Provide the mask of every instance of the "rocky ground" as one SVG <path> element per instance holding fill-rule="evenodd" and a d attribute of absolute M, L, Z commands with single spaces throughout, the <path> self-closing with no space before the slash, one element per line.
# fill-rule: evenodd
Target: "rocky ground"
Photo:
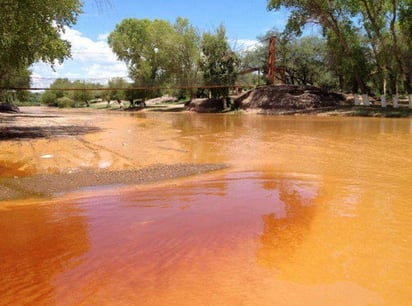
<path fill-rule="evenodd" d="M 134 185 L 151 183 L 166 180 L 195 175 L 226 168 L 226 166 L 221 164 L 198 164 L 179 163 L 170 165 L 162 164 L 156 165 L 140 169 L 132 170 L 109 171 L 103 170 L 93 170 L 70 173 L 40 174 L 24 177 L 16 177 L 0 178 L 0 201 L 29 196 L 49 196 L 57 193 L 66 192 L 89 187 L 115 185 Z"/>

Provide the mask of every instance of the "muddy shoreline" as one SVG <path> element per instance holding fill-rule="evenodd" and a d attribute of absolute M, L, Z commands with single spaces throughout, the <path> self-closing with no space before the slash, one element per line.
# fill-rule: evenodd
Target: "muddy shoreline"
<path fill-rule="evenodd" d="M 136 185 L 147 184 L 184 177 L 197 175 L 226 168 L 228 167 L 223 164 L 200 164 L 178 163 L 169 165 L 163 164 L 155 165 L 141 169 L 113 171 L 103 170 L 90 170 L 71 173 L 39 174 L 26 177 L 0 178 L 0 201 L 22 198 L 29 196 L 38 197 L 50 196 L 54 194 L 79 190 L 85 188 L 92 187 L 118 185 Z"/>

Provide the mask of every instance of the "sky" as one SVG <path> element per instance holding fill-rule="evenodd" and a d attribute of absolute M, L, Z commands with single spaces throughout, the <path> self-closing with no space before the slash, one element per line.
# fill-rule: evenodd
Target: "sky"
<path fill-rule="evenodd" d="M 226 27 L 227 37 L 231 45 L 237 52 L 249 48 L 257 43 L 256 37 L 263 35 L 271 29 L 283 30 L 288 16 L 287 11 L 266 11 L 267 0 L 96 0 L 84 0 L 83 12 L 78 18 L 77 24 L 67 29 L 61 37 L 72 44 L 72 59 L 68 59 L 62 64 L 55 64 L 53 70 L 49 64 L 37 63 L 32 66 L 32 87 L 48 87 L 56 78 L 63 77 L 105 84 L 111 77 L 127 77 L 127 67 L 123 62 L 119 62 L 107 43 L 107 37 L 123 19 L 132 18 L 164 19 L 174 23 L 177 17 L 185 17 L 201 33 L 208 31 L 213 31 L 222 24 Z"/>

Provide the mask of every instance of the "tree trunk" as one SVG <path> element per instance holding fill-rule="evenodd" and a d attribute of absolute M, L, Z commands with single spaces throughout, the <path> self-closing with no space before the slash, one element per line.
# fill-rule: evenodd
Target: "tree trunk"
<path fill-rule="evenodd" d="M 409 108 L 412 109 L 412 94 L 409 94 L 408 98 L 409 96 Z"/>
<path fill-rule="evenodd" d="M 368 94 L 362 94 L 362 99 L 364 107 L 365 106 L 370 106 L 370 102 L 369 99 Z"/>
<path fill-rule="evenodd" d="M 397 93 L 396 92 L 393 96 L 393 108 L 398 108 L 399 106 L 399 94 Z"/>
<path fill-rule="evenodd" d="M 359 106 L 360 104 L 359 96 L 356 92 L 354 95 L 354 104 L 355 106 Z"/>
<path fill-rule="evenodd" d="M 387 81 L 386 80 L 386 73 L 384 74 L 385 76 L 383 82 L 383 92 L 381 96 L 381 105 L 384 109 L 385 108 L 387 107 L 386 94 Z"/>
<path fill-rule="evenodd" d="M 387 95 L 383 94 L 381 96 L 381 107 L 386 108 L 387 106 L 386 96 Z"/>

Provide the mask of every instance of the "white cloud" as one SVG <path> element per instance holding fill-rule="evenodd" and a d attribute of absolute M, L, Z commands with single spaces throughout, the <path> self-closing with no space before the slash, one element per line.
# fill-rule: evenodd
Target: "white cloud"
<path fill-rule="evenodd" d="M 55 78 L 64 78 L 77 79 L 105 84 L 111 77 L 126 77 L 128 73 L 126 65 L 122 62 L 118 61 L 115 55 L 107 44 L 107 33 L 99 35 L 97 41 L 84 36 L 81 32 L 67 27 L 62 35 L 63 39 L 68 40 L 71 44 L 72 59 L 68 59 L 61 65 L 54 65 L 54 71 L 48 64 L 40 63 L 36 63 L 31 67 L 32 73 L 32 87 L 46 87 L 53 82 Z"/>
<path fill-rule="evenodd" d="M 109 35 L 109 33 L 106 33 L 98 35 L 98 41 L 107 41 L 107 39 Z"/>
<path fill-rule="evenodd" d="M 248 51 L 252 51 L 259 47 L 260 46 L 262 46 L 262 43 L 255 39 L 234 39 L 229 41 L 231 45 L 233 50 L 238 52 L 240 53 Z"/>

